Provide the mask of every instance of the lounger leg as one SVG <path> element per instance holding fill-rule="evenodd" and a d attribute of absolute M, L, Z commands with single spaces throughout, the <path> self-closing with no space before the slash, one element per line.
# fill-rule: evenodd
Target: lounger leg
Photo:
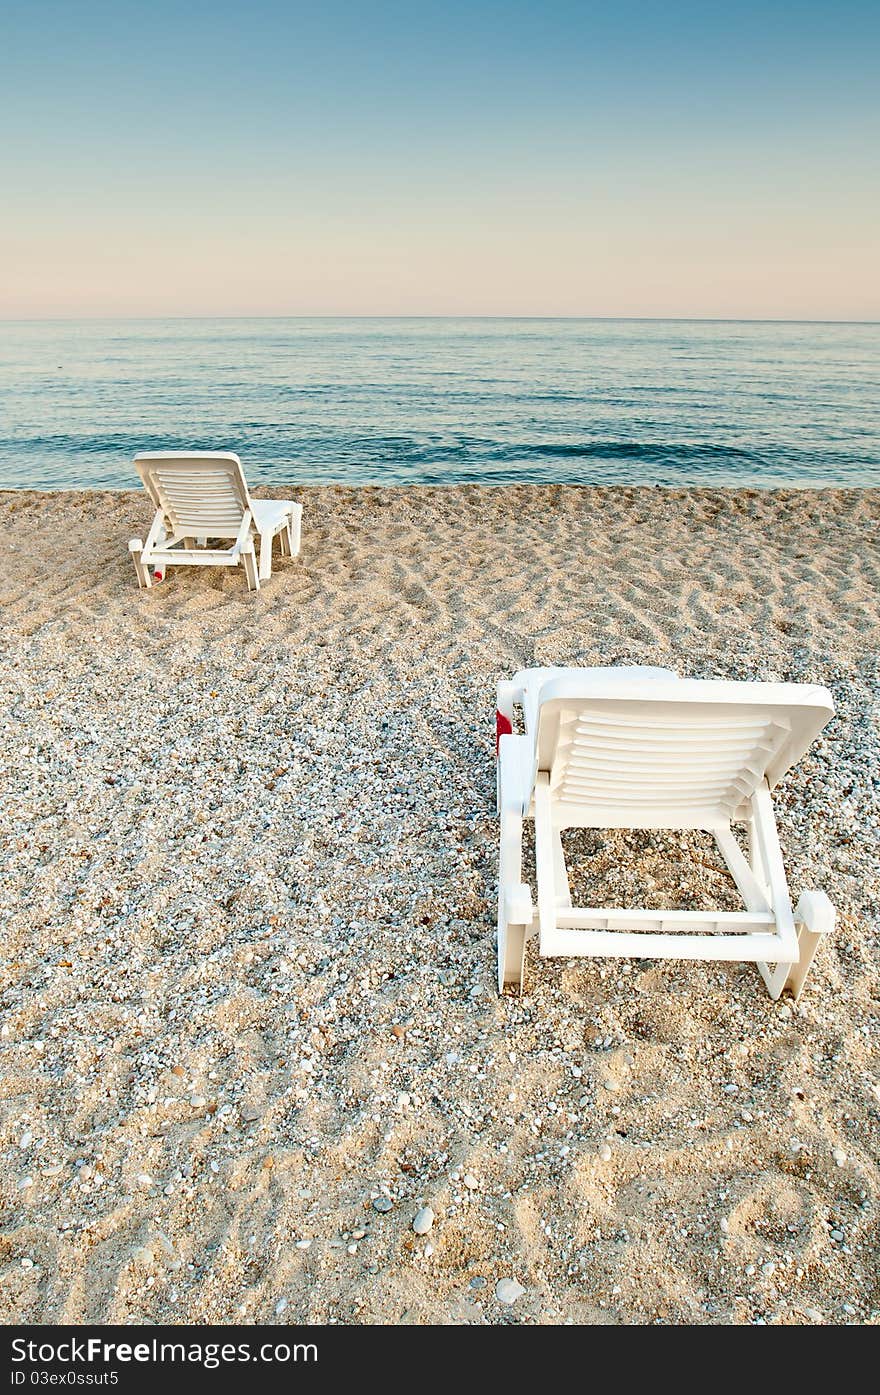
<path fill-rule="evenodd" d="M 503 764 L 501 748 L 501 738 L 504 733 L 512 733 L 513 729 L 514 705 L 518 695 L 514 683 L 503 681 L 498 683 L 496 702 L 496 808 L 500 815 L 502 808 L 502 772 Z"/>
<path fill-rule="evenodd" d="M 499 742 L 498 755 L 498 800 L 500 819 L 500 836 L 497 935 L 498 986 L 501 993 L 506 986 L 514 986 L 522 993 L 525 948 L 526 940 L 531 931 L 533 919 L 531 892 L 527 885 L 522 884 L 522 849 L 524 798 L 521 766 L 520 737 L 502 735 Z"/>
<path fill-rule="evenodd" d="M 249 545 L 242 550 L 242 558 L 249 591 L 259 591 L 260 583 L 256 557 L 252 540 L 248 540 Z"/>
<path fill-rule="evenodd" d="M 800 996 L 809 970 L 821 939 L 833 932 L 836 916 L 834 907 L 827 895 L 821 891 L 803 892 L 795 909 L 795 922 L 798 927 L 799 953 L 798 963 L 792 967 L 786 985 L 796 1001 Z"/>
<path fill-rule="evenodd" d="M 767 889 L 767 873 L 762 856 L 754 816 L 748 819 L 747 829 L 749 856 L 749 862 L 751 870 L 761 887 Z"/>
<path fill-rule="evenodd" d="M 293 557 L 299 555 L 301 544 L 301 530 L 302 506 L 296 503 L 293 507 L 287 532 L 289 547 L 289 555 Z"/>
<path fill-rule="evenodd" d="M 139 589 L 151 589 L 152 581 L 148 567 L 142 563 L 143 542 L 139 537 L 129 541 L 129 550 L 135 567 Z"/>
<path fill-rule="evenodd" d="M 715 839 L 728 869 L 742 897 L 747 910 L 751 912 L 765 912 L 771 909 L 766 886 L 758 878 L 754 869 L 761 864 L 756 832 L 750 824 L 750 850 L 751 862 L 745 858 L 729 825 L 714 829 Z"/>
<path fill-rule="evenodd" d="M 561 862 L 565 876 L 564 858 L 560 840 L 557 848 L 555 839 L 558 835 L 553 827 L 549 773 L 538 771 L 535 783 L 534 797 L 535 805 L 535 850 L 539 936 L 556 930 L 556 914 L 560 904 L 557 894 L 557 860 Z M 566 875 L 561 898 L 563 902 L 568 887 Z"/>
<path fill-rule="evenodd" d="M 271 578 L 271 557 L 273 536 L 271 530 L 260 534 L 259 573 L 260 580 L 266 580 Z"/>
<path fill-rule="evenodd" d="M 522 815 L 508 809 L 501 814 L 501 833 L 499 859 L 498 931 L 497 952 L 499 993 L 507 986 L 514 987 L 521 993 L 523 984 L 525 944 L 532 920 L 531 895 L 528 887 L 522 884 Z"/>
<path fill-rule="evenodd" d="M 573 906 L 568 879 L 567 870 L 560 830 L 553 830 L 553 841 L 554 880 L 556 891 L 556 903 L 558 909 L 569 909 Z"/>
<path fill-rule="evenodd" d="M 796 1001 L 800 997 L 810 967 L 821 939 L 833 931 L 835 922 L 835 910 L 827 895 L 819 890 L 802 893 L 793 914 L 798 934 L 798 960 L 793 963 L 782 963 L 771 967 L 759 965 L 771 996 L 776 1000 L 786 988 Z"/>

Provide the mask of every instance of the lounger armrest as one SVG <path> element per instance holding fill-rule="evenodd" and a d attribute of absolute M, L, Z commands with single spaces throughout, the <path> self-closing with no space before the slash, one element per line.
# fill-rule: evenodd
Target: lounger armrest
<path fill-rule="evenodd" d="M 244 551 L 253 551 L 253 541 L 250 534 L 252 523 L 252 514 L 250 509 L 245 509 L 241 524 L 232 549 L 232 556 L 237 557 Z M 250 547 L 246 546 L 250 542 Z"/>
<path fill-rule="evenodd" d="M 504 910 L 505 920 L 508 925 L 520 925 L 531 927 L 534 917 L 533 901 L 530 887 L 526 883 L 508 887 L 504 892 Z"/>
<path fill-rule="evenodd" d="M 513 734 L 514 707 L 522 704 L 522 691 L 512 682 L 506 680 L 498 682 L 496 701 L 496 757 L 498 754 L 501 736 Z"/>
<path fill-rule="evenodd" d="M 497 683 L 496 708 L 497 712 L 506 717 L 512 723 L 515 706 L 522 703 L 522 691 L 517 685 L 508 680 L 502 680 Z"/>
<path fill-rule="evenodd" d="M 499 813 L 511 812 L 522 818 L 526 813 L 532 796 L 530 760 L 532 744 L 527 736 L 503 734 L 499 741 L 497 792 Z"/>
<path fill-rule="evenodd" d="M 143 551 L 144 544 L 142 538 L 133 538 L 129 540 L 128 546 L 128 550 L 133 553 L 135 552 L 139 553 Z"/>
<path fill-rule="evenodd" d="M 817 890 L 802 892 L 794 912 L 795 926 L 803 926 L 814 935 L 827 935 L 833 932 L 835 926 L 836 912 L 832 902 L 825 892 Z"/>
<path fill-rule="evenodd" d="M 160 508 L 155 514 L 145 542 L 142 546 L 142 562 L 146 565 L 150 560 L 153 549 L 160 545 L 166 538 L 165 523 L 165 517 L 163 512 Z M 129 544 L 129 550 L 134 552 L 133 543 L 138 540 L 132 539 Z"/>

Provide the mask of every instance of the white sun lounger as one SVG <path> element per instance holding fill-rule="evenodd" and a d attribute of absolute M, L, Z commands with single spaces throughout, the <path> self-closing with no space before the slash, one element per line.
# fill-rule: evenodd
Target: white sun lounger
<path fill-rule="evenodd" d="M 244 566 L 249 590 L 259 590 L 260 581 L 270 578 L 273 539 L 279 536 L 282 556 L 295 556 L 299 553 L 302 505 L 288 501 L 251 499 L 239 459 L 233 452 L 143 452 L 135 458 L 134 464 L 157 510 L 145 544 L 139 537 L 128 542 L 140 588 L 152 586 L 151 566 L 159 580 L 168 566 L 193 565 Z M 208 548 L 207 544 L 231 540 L 228 546 Z M 259 565 L 255 553 L 255 535 L 259 540 Z"/>
<path fill-rule="evenodd" d="M 833 930 L 835 912 L 824 891 L 805 892 L 792 911 L 770 793 L 834 714 L 829 691 L 810 685 L 680 679 L 671 671 L 652 668 L 538 668 L 521 671 L 498 686 L 498 805 L 501 821 L 498 923 L 498 983 L 522 989 L 525 940 L 537 932 L 540 956 L 609 956 L 755 961 L 774 1000 L 787 986 L 798 997 L 821 935 Z M 745 904 L 742 912 L 573 907 L 560 832 L 571 827 L 709 831 L 713 836 Z M 522 877 L 522 819 L 534 818 L 537 908 Z M 730 825 L 746 826 L 749 856 L 744 855 Z M 524 735 L 513 734 L 514 707 L 522 708 Z"/>

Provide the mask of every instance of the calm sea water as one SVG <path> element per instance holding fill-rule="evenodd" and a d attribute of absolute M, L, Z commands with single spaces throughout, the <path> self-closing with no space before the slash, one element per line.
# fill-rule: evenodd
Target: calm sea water
<path fill-rule="evenodd" d="M 219 447 L 238 451 L 252 483 L 373 483 L 542 482 L 749 485 L 880 485 L 880 325 L 796 323 L 467 319 L 238 319 L 0 323 L 0 485 L 48 489 L 137 484 L 130 460 L 139 449 Z"/>

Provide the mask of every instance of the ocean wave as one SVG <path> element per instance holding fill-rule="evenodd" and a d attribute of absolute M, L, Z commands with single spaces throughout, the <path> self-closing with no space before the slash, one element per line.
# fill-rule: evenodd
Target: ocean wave
<path fill-rule="evenodd" d="M 464 481 L 656 484 L 880 484 L 880 424 L 876 386 L 880 327 L 629 322 L 377 321 L 366 328 L 357 321 L 198 321 L 7 325 L 0 348 L 0 389 L 3 395 L 0 486 L 77 487 L 136 485 L 132 459 L 140 450 L 225 448 L 238 451 L 253 483 L 451 483 Z"/>

